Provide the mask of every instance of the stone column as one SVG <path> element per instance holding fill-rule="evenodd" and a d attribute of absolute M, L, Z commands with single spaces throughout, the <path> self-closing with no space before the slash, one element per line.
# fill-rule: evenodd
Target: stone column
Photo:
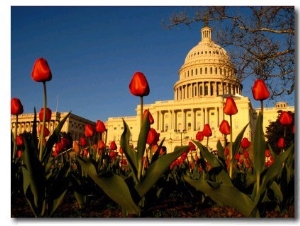
<path fill-rule="evenodd" d="M 182 114 L 182 130 L 186 129 L 186 116 L 184 108 L 182 111 L 183 116 Z"/>

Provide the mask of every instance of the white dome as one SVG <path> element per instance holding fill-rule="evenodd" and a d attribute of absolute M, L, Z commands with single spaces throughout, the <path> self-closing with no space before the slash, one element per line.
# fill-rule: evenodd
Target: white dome
<path fill-rule="evenodd" d="M 202 35 L 202 40 L 195 46 L 189 51 L 185 59 L 184 64 L 190 64 L 196 61 L 198 62 L 200 61 L 207 60 L 222 61 L 222 62 L 226 61 L 230 62 L 230 59 L 225 49 L 218 45 L 213 42 L 211 38 L 211 28 L 207 27 L 203 27 L 201 31 Z"/>
<path fill-rule="evenodd" d="M 186 56 L 184 63 L 178 72 L 179 76 L 179 80 L 174 84 L 174 100 L 178 101 L 190 99 L 196 99 L 204 97 L 214 97 L 222 95 L 234 95 L 241 94 L 241 86 L 235 75 L 236 71 L 225 49 L 213 42 L 211 36 L 211 27 L 206 26 L 201 29 L 202 40 L 190 50 Z"/>

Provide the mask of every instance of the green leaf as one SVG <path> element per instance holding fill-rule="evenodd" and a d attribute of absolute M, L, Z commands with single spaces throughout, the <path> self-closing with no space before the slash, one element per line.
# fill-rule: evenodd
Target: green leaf
<path fill-rule="evenodd" d="M 260 194 L 262 194 L 266 189 L 281 172 L 283 163 L 286 161 L 290 154 L 290 153 L 293 149 L 293 146 L 295 145 L 292 145 L 283 153 L 276 157 L 273 164 L 267 169 L 266 173 L 263 177 L 262 179 L 262 183 L 260 187 Z"/>
<path fill-rule="evenodd" d="M 214 186 L 218 188 L 214 188 L 211 183 L 210 181 L 210 185 L 206 180 L 201 179 L 199 180 L 193 180 L 189 178 L 189 177 L 185 175 L 184 178 L 185 181 L 198 190 L 206 194 L 215 201 L 223 203 L 225 205 L 231 206 L 240 212 L 245 216 L 247 217 L 251 216 L 255 206 L 252 200 L 245 194 L 239 191 L 238 189 L 231 185 L 223 184 L 219 184 L 219 186 Z M 258 214 L 256 210 L 254 214 Z"/>
<path fill-rule="evenodd" d="M 76 199 L 79 206 L 79 208 L 83 208 L 86 202 L 86 196 L 76 191 L 74 191 L 74 195 Z"/>
<path fill-rule="evenodd" d="M 220 140 L 218 140 L 217 145 L 218 155 L 221 159 L 225 159 L 224 154 L 224 148 L 221 143 Z"/>
<path fill-rule="evenodd" d="M 265 154 L 266 144 L 262 125 L 263 121 L 263 116 L 260 111 L 258 118 L 257 119 L 257 120 L 255 132 L 254 136 L 253 147 L 253 158 L 254 158 L 253 162 L 253 166 L 256 172 L 256 173 L 260 174 L 263 170 L 265 159 Z"/>
<path fill-rule="evenodd" d="M 22 153 L 22 158 L 24 162 L 24 166 L 22 167 L 23 179 L 23 185 L 24 195 L 28 194 L 28 189 L 30 189 L 33 196 L 34 201 L 32 203 L 35 207 L 37 211 L 37 215 L 40 215 L 42 208 L 45 195 L 45 185 L 46 187 L 45 181 L 46 181 L 44 173 L 44 168 L 38 159 L 37 155 L 36 154 L 36 148 L 34 147 L 29 146 L 30 141 L 28 136 L 24 136 L 24 146 L 25 146 L 23 154 Z"/>
<path fill-rule="evenodd" d="M 121 136 L 120 143 L 121 146 L 123 150 L 129 165 L 131 170 L 134 181 L 137 181 L 137 152 L 132 149 L 129 144 L 130 136 L 131 135 L 130 130 L 126 122 L 123 119 L 124 130 Z"/>
<path fill-rule="evenodd" d="M 145 175 L 142 179 L 135 187 L 141 198 L 142 197 L 143 197 L 157 181 L 162 175 L 169 167 L 171 163 L 175 160 L 184 152 L 190 147 L 188 146 L 178 146 L 180 147 L 175 147 L 175 148 L 174 152 L 166 154 L 167 155 L 162 156 L 159 158 L 154 163 L 150 164 L 149 168 L 147 170 Z"/>
<path fill-rule="evenodd" d="M 120 206 L 128 213 L 137 214 L 139 214 L 139 210 L 138 206 L 134 203 L 127 185 L 123 179 L 119 176 L 115 174 L 111 174 L 111 176 L 103 177 L 98 175 L 96 171 L 96 169 L 94 165 L 88 161 L 78 156 L 77 159 L 80 164 L 82 168 L 95 183 L 114 201 Z"/>
<path fill-rule="evenodd" d="M 67 191 L 67 189 L 62 193 L 61 193 L 59 197 L 51 201 L 53 202 L 50 214 L 49 213 L 49 217 L 52 216 L 52 215 L 62 202 L 63 199 Z"/>
<path fill-rule="evenodd" d="M 149 111 L 146 116 L 143 119 L 139 135 L 137 145 L 137 165 L 138 175 L 137 177 L 138 181 L 141 179 L 143 166 L 143 161 L 142 159 L 145 153 L 146 147 L 147 138 L 150 127 L 150 122 L 148 118 Z"/>
<path fill-rule="evenodd" d="M 238 152 L 240 147 L 241 141 L 244 135 L 244 133 L 246 129 L 249 124 L 250 123 L 246 124 L 242 130 L 240 132 L 233 143 L 233 147 L 232 148 L 233 152 L 233 156 L 235 156 Z"/>
<path fill-rule="evenodd" d="M 208 161 L 212 168 L 216 168 L 221 167 L 221 165 L 219 161 L 216 157 L 215 155 L 208 151 L 207 147 L 204 146 L 199 142 L 195 140 L 192 141 L 197 145 L 197 146 L 200 150 L 201 156 Z"/>
<path fill-rule="evenodd" d="M 278 203 L 281 203 L 283 200 L 283 195 L 278 184 L 274 181 L 273 181 L 270 187 L 271 190 L 273 191 Z"/>
<path fill-rule="evenodd" d="M 59 123 L 51 135 L 48 139 L 43 151 L 42 161 L 45 165 L 47 163 L 52 152 L 53 145 L 57 142 L 59 138 L 59 134 L 65 122 L 70 115 L 71 113 L 70 111 Z"/>

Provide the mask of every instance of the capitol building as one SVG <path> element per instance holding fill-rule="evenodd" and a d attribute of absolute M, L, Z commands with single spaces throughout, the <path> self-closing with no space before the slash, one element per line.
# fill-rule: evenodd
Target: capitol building
<path fill-rule="evenodd" d="M 242 95 L 242 86 L 236 77 L 236 71 L 225 49 L 215 43 L 212 39 L 212 29 L 205 25 L 201 30 L 201 41 L 188 52 L 182 65 L 178 72 L 179 78 L 173 87 L 174 93 L 174 99 L 157 101 L 152 104 L 146 104 L 143 108 L 149 110 L 154 119 L 154 124 L 150 126 L 155 129 L 160 135 L 160 140 L 165 139 L 164 144 L 167 148 L 167 152 L 172 152 L 175 146 L 182 145 L 187 145 L 189 141 L 195 139 L 198 131 L 202 131 L 205 124 L 209 124 L 212 131 L 212 135 L 209 139 L 209 150 L 215 150 L 218 140 L 223 141 L 223 137 L 219 130 L 219 126 L 223 119 L 229 121 L 229 116 L 223 114 L 223 107 L 227 96 L 233 96 L 238 108 L 238 113 L 232 116 L 232 120 L 233 140 L 237 136 L 242 129 L 249 123 L 244 134 L 249 140 L 252 140 L 257 116 L 259 109 L 254 109 L 249 98 Z M 140 105 L 136 107 L 137 116 L 112 117 L 108 118 L 106 125 L 108 132 L 108 141 L 114 141 L 119 142 L 123 129 L 123 118 L 129 126 L 131 133 L 130 141 L 135 148 L 137 143 L 140 126 Z M 284 102 L 279 102 L 272 108 L 265 108 L 264 113 L 264 132 L 270 121 L 275 121 L 278 115 L 278 110 L 290 111 L 294 112 L 294 107 L 290 107 Z"/>
<path fill-rule="evenodd" d="M 165 138 L 164 144 L 167 148 L 167 153 L 172 152 L 175 146 L 183 145 L 187 145 L 189 141 L 196 139 L 196 135 L 198 131 L 202 131 L 205 124 L 209 124 L 212 131 L 212 135 L 209 139 L 208 149 L 212 150 L 216 150 L 216 146 L 219 139 L 223 143 L 223 137 L 219 130 L 219 126 L 223 119 L 229 121 L 229 117 L 223 113 L 223 107 L 227 96 L 232 96 L 236 103 L 238 109 L 238 113 L 232 116 L 232 120 L 233 140 L 237 136 L 242 129 L 248 124 L 244 134 L 250 141 L 253 140 L 253 135 L 257 116 L 260 109 L 254 109 L 249 98 L 242 95 L 242 86 L 236 77 L 236 71 L 225 49 L 215 43 L 212 39 L 212 29 L 205 25 L 201 30 L 201 40 L 188 52 L 182 65 L 178 72 L 179 77 L 173 88 L 174 94 L 174 100 L 159 100 L 151 104 L 145 104 L 143 109 L 149 109 L 154 119 L 154 124 L 150 125 L 160 134 L 160 141 Z M 109 117 L 105 123 L 107 130 L 107 142 L 115 141 L 118 146 L 122 134 L 124 130 L 123 118 L 129 126 L 131 134 L 130 141 L 134 147 L 136 147 L 140 129 L 140 104 L 136 109 L 137 115 L 131 116 Z M 62 128 L 62 132 L 70 132 L 74 141 L 84 135 L 84 127 L 87 123 L 94 126 L 96 122 L 71 114 Z M 277 119 L 279 110 L 294 112 L 294 106 L 288 106 L 286 102 L 278 102 L 273 108 L 264 108 L 264 123 L 263 125 L 264 133 L 269 123 Z M 19 116 L 17 131 L 18 134 L 32 131 L 33 119 L 34 114 L 23 114 Z M 47 128 L 52 132 L 63 118 L 69 112 L 53 112 L 51 121 L 46 124 Z M 12 115 L 11 122 L 12 133 L 14 133 L 16 124 L 16 117 Z M 206 137 L 203 142 L 206 146 Z"/>

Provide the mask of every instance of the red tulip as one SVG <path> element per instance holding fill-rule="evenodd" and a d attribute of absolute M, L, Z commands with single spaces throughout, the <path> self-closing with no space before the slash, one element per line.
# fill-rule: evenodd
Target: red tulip
<path fill-rule="evenodd" d="M 117 146 L 115 142 L 116 141 L 112 141 L 110 144 L 110 150 L 117 150 Z"/>
<path fill-rule="evenodd" d="M 245 149 L 249 147 L 251 143 L 249 142 L 248 138 L 244 137 L 241 142 L 241 144 L 240 144 L 243 149 Z"/>
<path fill-rule="evenodd" d="M 116 152 L 112 150 L 109 152 L 110 159 L 111 158 L 113 161 L 117 156 L 117 152 Z"/>
<path fill-rule="evenodd" d="M 65 148 L 70 144 L 70 140 L 68 138 L 64 137 L 62 137 L 59 142 L 62 144 L 63 148 Z"/>
<path fill-rule="evenodd" d="M 99 140 L 98 143 L 98 149 L 100 150 L 104 150 L 106 148 L 106 144 L 101 140 Z"/>
<path fill-rule="evenodd" d="M 149 95 L 150 91 L 150 89 L 147 80 L 145 76 L 142 72 L 135 72 L 135 73 L 132 78 L 130 82 L 129 87 L 131 94 L 135 95 L 136 96 L 145 96 Z"/>
<path fill-rule="evenodd" d="M 235 158 L 238 162 L 240 158 L 240 154 L 238 152 L 235 156 Z"/>
<path fill-rule="evenodd" d="M 189 151 L 193 151 L 196 150 L 196 147 L 193 142 L 189 142 L 188 146 L 189 144 Z"/>
<path fill-rule="evenodd" d="M 148 115 L 149 123 L 152 124 L 154 123 L 154 120 L 152 115 L 148 109 L 145 109 L 143 115 L 143 120 L 146 116 L 148 112 Z"/>
<path fill-rule="evenodd" d="M 156 132 L 156 130 L 152 128 L 150 128 L 150 129 L 147 136 L 147 144 L 152 145 L 158 144 L 157 143 L 159 139 L 160 134 Z"/>
<path fill-rule="evenodd" d="M 19 136 L 16 136 L 16 143 L 18 146 L 22 146 L 24 142 L 23 141 L 23 137 L 21 135 L 17 135 Z"/>
<path fill-rule="evenodd" d="M 271 155 L 271 154 L 270 150 L 266 149 L 265 151 L 265 155 L 266 157 L 270 157 Z"/>
<path fill-rule="evenodd" d="M 94 131 L 93 127 L 89 124 L 87 124 L 85 125 L 85 129 L 84 133 L 86 137 L 92 137 L 94 135 Z"/>
<path fill-rule="evenodd" d="M 203 134 L 203 136 L 208 137 L 210 137 L 212 134 L 212 132 L 209 124 L 205 124 L 202 132 Z"/>
<path fill-rule="evenodd" d="M 106 130 L 105 123 L 104 125 L 103 121 L 99 120 L 97 120 L 95 130 L 96 128 L 96 132 L 101 133 L 105 132 Z"/>
<path fill-rule="evenodd" d="M 270 92 L 269 92 L 267 87 L 264 81 L 264 80 L 261 79 L 257 79 L 254 83 L 253 88 L 252 86 L 252 90 L 253 98 L 256 100 L 261 100 L 261 101 L 266 99 L 269 98 L 270 94 Z"/>
<path fill-rule="evenodd" d="M 61 142 L 57 142 L 59 143 L 56 143 L 55 148 L 55 152 L 57 153 L 61 152 L 64 148 L 63 144 Z"/>
<path fill-rule="evenodd" d="M 37 82 L 43 82 L 50 81 L 52 78 L 52 74 L 49 66 L 47 61 L 43 58 L 39 58 L 35 61 L 31 74 L 32 79 Z"/>
<path fill-rule="evenodd" d="M 17 158 L 20 158 L 22 155 L 22 150 L 18 150 L 17 153 Z"/>
<path fill-rule="evenodd" d="M 44 130 L 44 137 L 46 137 L 50 135 L 50 131 L 49 130 L 45 125 Z M 39 134 L 41 134 L 42 130 L 42 125 L 40 125 L 39 130 Z"/>
<path fill-rule="evenodd" d="M 223 112 L 227 115 L 233 115 L 237 113 L 238 111 L 236 104 L 233 98 L 234 97 L 229 96 L 231 97 L 227 97 L 226 100 L 223 110 Z"/>
<path fill-rule="evenodd" d="M 271 155 L 265 163 L 266 166 L 269 167 L 273 164 L 275 160 L 274 159 Z"/>
<path fill-rule="evenodd" d="M 279 121 L 281 125 L 289 125 L 291 124 L 293 120 L 292 116 L 289 112 L 285 111 L 282 111 L 279 117 Z"/>
<path fill-rule="evenodd" d="M 224 154 L 225 156 L 229 155 L 229 150 L 226 146 L 224 150 Z"/>
<path fill-rule="evenodd" d="M 196 135 L 196 139 L 201 142 L 204 138 L 202 131 L 198 131 Z"/>
<path fill-rule="evenodd" d="M 277 143 L 277 146 L 280 148 L 284 148 L 285 146 L 285 141 L 284 137 L 280 137 Z"/>
<path fill-rule="evenodd" d="M 18 115 L 22 114 L 24 110 L 23 107 L 22 103 L 21 102 L 18 98 L 12 98 L 11 101 L 11 114 L 14 115 Z"/>
<path fill-rule="evenodd" d="M 45 122 L 49 122 L 51 119 L 52 112 L 51 109 L 47 108 L 46 107 Z M 39 120 L 42 121 L 43 121 L 43 118 L 44 108 L 41 108 L 39 114 Z"/>
<path fill-rule="evenodd" d="M 122 154 L 124 153 L 124 151 L 122 147 L 119 148 L 119 153 Z"/>
<path fill-rule="evenodd" d="M 80 137 L 79 141 L 79 145 L 82 146 L 83 146 L 87 145 L 87 141 L 86 141 L 85 137 Z"/>
<path fill-rule="evenodd" d="M 246 157 L 246 159 L 249 158 L 249 152 L 248 151 L 244 151 L 243 154 L 245 159 Z"/>
<path fill-rule="evenodd" d="M 223 134 L 226 135 L 230 134 L 230 126 L 227 120 L 223 120 L 220 125 L 219 127 L 219 131 Z"/>

